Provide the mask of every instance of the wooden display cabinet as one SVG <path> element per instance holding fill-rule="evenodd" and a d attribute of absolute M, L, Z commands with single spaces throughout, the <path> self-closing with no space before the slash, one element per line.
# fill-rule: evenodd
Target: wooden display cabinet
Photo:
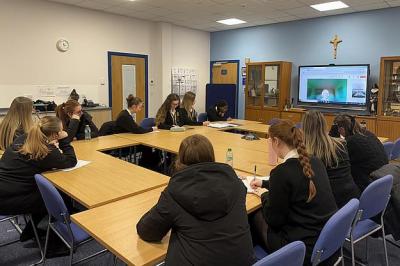
<path fill-rule="evenodd" d="M 245 119 L 266 122 L 270 119 L 276 117 L 280 117 L 280 113 L 283 109 L 290 96 L 291 71 L 292 63 L 281 61 L 274 62 L 263 62 L 249 63 L 246 65 L 247 75 L 247 81 L 245 91 Z"/>

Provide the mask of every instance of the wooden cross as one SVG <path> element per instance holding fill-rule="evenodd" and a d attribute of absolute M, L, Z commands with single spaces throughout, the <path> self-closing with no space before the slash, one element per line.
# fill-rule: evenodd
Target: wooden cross
<path fill-rule="evenodd" d="M 330 42 L 333 46 L 333 51 L 334 59 L 336 59 L 337 55 L 337 50 L 339 43 L 341 43 L 342 42 L 336 34 L 335 36 Z"/>

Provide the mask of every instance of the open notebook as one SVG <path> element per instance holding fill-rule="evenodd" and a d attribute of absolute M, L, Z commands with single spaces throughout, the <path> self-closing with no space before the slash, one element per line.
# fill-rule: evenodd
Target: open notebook
<path fill-rule="evenodd" d="M 236 124 L 224 122 L 214 122 L 216 123 L 211 123 L 207 126 L 214 128 L 220 128 L 235 127 L 239 125 Z"/>
<path fill-rule="evenodd" d="M 250 186 L 251 181 L 253 180 L 254 176 L 247 176 L 243 179 L 242 180 L 243 184 L 246 186 L 248 194 L 249 193 L 254 193 L 254 191 Z M 269 180 L 269 176 L 257 176 L 256 179 L 267 180 Z"/>

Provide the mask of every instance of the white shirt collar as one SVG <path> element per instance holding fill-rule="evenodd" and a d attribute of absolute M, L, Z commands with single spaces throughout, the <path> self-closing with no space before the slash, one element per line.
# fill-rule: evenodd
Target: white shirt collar
<path fill-rule="evenodd" d="M 132 116 L 133 114 L 128 108 L 126 109 L 128 113 Z"/>
<path fill-rule="evenodd" d="M 299 158 L 299 155 L 296 149 L 293 149 L 289 151 L 283 159 L 283 163 L 284 162 L 289 159 L 292 158 Z"/>

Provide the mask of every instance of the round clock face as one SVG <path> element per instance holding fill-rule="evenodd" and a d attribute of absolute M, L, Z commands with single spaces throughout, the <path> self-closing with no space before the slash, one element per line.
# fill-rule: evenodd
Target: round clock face
<path fill-rule="evenodd" d="M 61 39 L 57 41 L 56 45 L 58 50 L 62 52 L 64 52 L 68 51 L 69 47 L 69 43 L 68 41 L 64 39 Z"/>

